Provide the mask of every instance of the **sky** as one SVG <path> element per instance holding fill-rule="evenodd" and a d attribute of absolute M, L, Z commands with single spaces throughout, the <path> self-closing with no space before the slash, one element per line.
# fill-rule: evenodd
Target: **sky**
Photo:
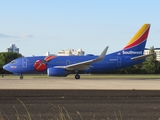
<path fill-rule="evenodd" d="M 152 0 L 0 0 L 0 52 L 5 52 L 8 47 L 12 44 L 16 44 L 17 47 L 20 48 L 20 53 L 25 56 L 40 55 L 44 55 L 48 51 L 53 54 L 57 54 L 61 50 L 72 49 L 76 50 L 80 48 L 87 54 L 94 54 L 99 55 L 103 50 L 106 46 L 110 46 L 107 53 L 111 53 L 122 49 L 129 41 L 139 29 L 142 25 L 146 23 L 150 23 L 151 25 L 150 31 L 146 45 L 146 48 L 149 48 L 153 46 L 156 48 L 160 48 L 160 1 L 156 0 L 150 1 Z"/>

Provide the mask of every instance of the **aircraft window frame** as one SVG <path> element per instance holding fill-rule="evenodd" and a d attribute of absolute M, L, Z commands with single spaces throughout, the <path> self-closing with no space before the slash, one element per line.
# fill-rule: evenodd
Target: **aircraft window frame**
<path fill-rule="evenodd" d="M 18 62 L 14 60 L 10 62 L 12 63 L 10 64 L 16 64 Z"/>

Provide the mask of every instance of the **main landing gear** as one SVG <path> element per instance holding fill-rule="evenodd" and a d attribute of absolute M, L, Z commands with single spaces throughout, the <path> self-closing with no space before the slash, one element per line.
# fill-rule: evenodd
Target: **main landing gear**
<path fill-rule="evenodd" d="M 80 79 L 80 75 L 77 73 L 76 72 L 75 79 Z"/>
<path fill-rule="evenodd" d="M 23 75 L 21 73 L 20 78 L 21 79 L 23 79 Z"/>

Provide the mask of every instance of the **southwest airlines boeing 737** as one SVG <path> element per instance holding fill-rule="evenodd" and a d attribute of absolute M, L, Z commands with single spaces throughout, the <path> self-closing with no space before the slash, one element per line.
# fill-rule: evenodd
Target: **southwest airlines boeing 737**
<path fill-rule="evenodd" d="M 102 53 L 98 56 L 91 55 L 81 56 L 40 56 L 24 57 L 16 59 L 7 64 L 3 66 L 4 69 L 15 74 L 16 74 L 20 75 L 20 79 L 23 79 L 23 74 L 27 73 L 31 74 L 31 73 L 35 74 L 36 73 L 47 73 L 49 77 L 50 76 L 66 76 L 70 74 L 75 74 L 75 79 L 80 79 L 80 75 L 78 74 L 85 73 L 95 73 L 104 73 L 113 70 L 120 69 L 137 64 L 144 62 L 149 55 L 145 55 L 143 54 L 145 47 L 150 27 L 150 24 L 144 24 L 131 40 L 128 43 L 123 49 L 116 52 L 110 54 L 106 54 L 108 47 L 105 48 Z"/>

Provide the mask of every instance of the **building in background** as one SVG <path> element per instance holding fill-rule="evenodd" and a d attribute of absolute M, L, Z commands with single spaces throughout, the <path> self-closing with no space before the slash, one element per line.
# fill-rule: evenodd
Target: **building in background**
<path fill-rule="evenodd" d="M 83 51 L 82 50 L 82 49 L 75 50 L 73 49 L 69 49 L 67 50 L 62 50 L 58 52 L 58 56 L 84 56 L 85 52 Z"/>
<path fill-rule="evenodd" d="M 68 49 L 66 50 L 62 50 L 58 51 L 58 54 L 57 55 L 53 54 L 50 54 L 50 52 L 48 52 L 44 55 L 47 56 L 51 55 L 58 56 L 84 56 L 85 54 L 84 50 L 83 52 L 82 49 L 75 50 L 73 49 Z"/>
<path fill-rule="evenodd" d="M 11 44 L 9 48 L 6 49 L 7 52 L 12 52 L 19 53 L 19 48 L 17 48 L 15 44 Z"/>
<path fill-rule="evenodd" d="M 160 61 L 160 48 L 154 48 L 154 50 L 156 54 L 156 60 Z M 150 49 L 146 48 L 145 47 L 144 53 L 145 55 L 149 54 Z"/>
<path fill-rule="evenodd" d="M 43 55 L 47 56 L 51 56 L 49 55 L 55 56 L 57 55 L 53 54 L 49 53 L 51 52 L 45 52 L 47 53 Z"/>

